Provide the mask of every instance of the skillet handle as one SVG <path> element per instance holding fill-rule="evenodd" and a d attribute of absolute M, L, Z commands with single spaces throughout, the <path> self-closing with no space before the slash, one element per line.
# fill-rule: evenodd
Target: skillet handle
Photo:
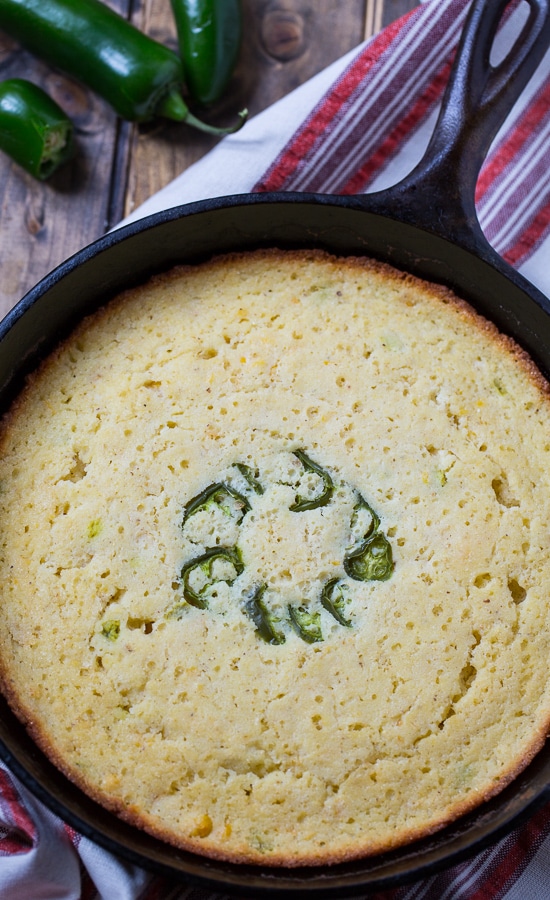
<path fill-rule="evenodd" d="M 529 14 L 521 32 L 507 56 L 495 66 L 490 63 L 491 48 L 505 8 L 510 0 L 473 0 L 461 38 L 434 132 L 422 160 L 405 179 L 387 190 L 362 196 L 367 208 L 425 228 L 479 254 L 480 244 L 486 244 L 475 210 L 475 189 L 481 167 L 493 139 L 542 59 L 550 43 L 550 0 L 528 0 Z"/>

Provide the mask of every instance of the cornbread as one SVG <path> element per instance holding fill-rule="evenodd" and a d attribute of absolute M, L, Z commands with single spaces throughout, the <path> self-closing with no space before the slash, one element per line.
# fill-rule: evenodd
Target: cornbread
<path fill-rule="evenodd" d="M 0 461 L 1 584 L 0 669 L 4 692 L 40 746 L 76 784 L 122 818 L 175 845 L 218 859 L 288 866 L 342 861 L 382 852 L 432 832 L 501 790 L 529 761 L 545 741 L 550 721 L 550 553 L 550 406 L 548 384 L 519 349 L 451 293 L 369 260 L 335 258 L 321 252 L 265 250 L 176 269 L 120 296 L 82 323 L 36 372 L 3 422 Z"/>

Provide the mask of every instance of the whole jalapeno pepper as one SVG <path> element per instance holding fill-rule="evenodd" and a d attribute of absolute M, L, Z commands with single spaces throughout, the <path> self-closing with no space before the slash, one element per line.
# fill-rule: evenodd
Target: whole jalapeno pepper
<path fill-rule="evenodd" d="M 123 119 L 140 122 L 159 116 L 184 122 L 211 133 L 219 134 L 237 130 L 243 123 L 244 113 L 234 127 L 219 129 L 202 122 L 191 114 L 180 92 L 183 81 L 182 63 L 176 53 L 147 36 L 99 0 L 0 0 L 0 26 L 34 54 L 82 82 L 106 100 Z"/>
<path fill-rule="evenodd" d="M 6 153 L 17 163 L 39 180 L 45 180 L 73 154 L 73 126 L 71 121 L 55 101 L 48 96 L 39 86 L 22 79 L 10 79 L 0 83 L 0 149 Z"/>
<path fill-rule="evenodd" d="M 240 0 L 170 0 L 178 34 L 178 38 L 186 85 L 192 98 L 204 105 L 211 104 L 221 97 L 227 85 L 235 65 L 241 40 L 242 16 Z"/>

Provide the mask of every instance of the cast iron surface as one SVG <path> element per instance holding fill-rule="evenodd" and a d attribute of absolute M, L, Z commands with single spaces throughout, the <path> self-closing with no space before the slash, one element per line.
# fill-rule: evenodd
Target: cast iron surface
<path fill-rule="evenodd" d="M 250 195 L 207 201 L 161 213 L 102 238 L 62 265 L 31 291 L 0 325 L 0 407 L 4 410 L 19 388 L 24 375 L 83 316 L 121 290 L 177 263 L 200 260 L 219 253 L 265 246 L 324 248 L 334 253 L 372 255 L 426 278 L 450 286 L 526 349 L 546 375 L 550 376 L 550 301 L 500 259 L 485 240 L 477 222 L 473 197 L 478 170 L 494 135 L 550 43 L 549 0 L 529 0 L 529 19 L 511 54 L 496 68 L 489 63 L 490 49 L 507 0 L 474 0 L 434 137 L 420 166 L 401 184 L 383 193 L 347 198 L 304 194 Z M 288 870 L 243 866 L 208 860 L 167 846 L 117 819 L 72 786 L 39 751 L 0 696 L 0 752 L 7 764 L 40 799 L 91 839 L 135 863 L 176 878 L 242 896 L 297 897 L 310 896 L 342 898 L 396 885 L 433 873 L 488 846 L 550 797 L 550 748 L 544 748 L 529 767 L 505 791 L 453 825 L 421 841 L 390 854 L 339 866 Z"/>

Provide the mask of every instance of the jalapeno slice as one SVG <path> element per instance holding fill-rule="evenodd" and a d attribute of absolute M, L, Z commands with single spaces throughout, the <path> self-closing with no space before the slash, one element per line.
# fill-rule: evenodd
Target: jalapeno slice
<path fill-rule="evenodd" d="M 391 546 L 384 534 L 376 532 L 356 550 L 345 557 L 343 563 L 346 573 L 353 579 L 359 581 L 370 581 L 374 580 L 381 581 L 389 579 L 393 570 L 393 560 Z"/>
<path fill-rule="evenodd" d="M 316 611 L 311 611 L 303 606 L 296 607 L 289 604 L 288 608 L 290 619 L 300 637 L 308 643 L 314 643 L 323 641 L 323 638 L 320 621 L 320 612 Z"/>
<path fill-rule="evenodd" d="M 354 547 L 358 543 L 362 543 L 375 533 L 380 528 L 380 520 L 377 514 L 361 494 L 358 494 L 358 500 L 353 509 L 350 524 L 350 528 L 352 533 L 360 533 L 359 539 L 355 542 Z M 368 514 L 367 522 L 364 522 L 364 513 Z"/>
<path fill-rule="evenodd" d="M 320 477 L 322 482 L 321 490 L 317 496 L 312 498 L 303 497 L 298 494 L 294 503 L 289 507 L 292 512 L 301 512 L 325 506 L 331 499 L 334 489 L 334 485 L 330 474 L 310 459 L 303 450 L 299 449 L 292 452 L 296 456 L 306 471 L 314 473 Z"/>
<path fill-rule="evenodd" d="M 185 564 L 181 571 L 181 578 L 183 586 L 183 595 L 188 604 L 200 609 L 206 609 L 208 605 L 208 592 L 212 585 L 218 582 L 224 582 L 231 585 L 244 570 L 244 566 L 239 548 L 235 547 L 216 547 L 207 549 L 204 553 Z M 216 561 L 225 561 L 231 564 L 234 574 L 217 578 L 212 570 Z M 205 575 L 205 582 L 200 588 L 193 588 L 190 584 L 190 578 L 198 568 Z"/>
<path fill-rule="evenodd" d="M 344 616 L 344 611 L 346 602 L 344 594 L 346 587 L 345 583 L 337 577 L 327 582 L 323 587 L 321 595 L 321 604 L 336 620 L 340 624 L 346 627 L 352 627 L 352 622 Z"/>
<path fill-rule="evenodd" d="M 226 484 L 221 482 L 210 485 L 203 491 L 188 502 L 185 507 L 182 525 L 193 515 L 203 509 L 214 504 L 220 508 L 228 515 L 233 515 L 234 510 L 225 502 L 231 497 L 236 503 L 234 508 L 237 514 L 237 524 L 240 524 L 245 515 L 251 508 L 250 504 L 245 496 Z"/>
<path fill-rule="evenodd" d="M 256 627 L 256 631 L 261 638 L 268 643 L 278 645 L 285 643 L 286 638 L 284 634 L 276 629 L 273 616 L 267 608 L 263 600 L 263 596 L 267 586 L 263 584 L 256 589 L 251 597 L 245 602 L 244 607 L 245 612 L 253 622 Z"/>
<path fill-rule="evenodd" d="M 393 561 L 391 545 L 384 534 L 380 530 L 380 518 L 367 501 L 359 494 L 351 516 L 350 525 L 351 532 L 357 539 L 344 557 L 343 563 L 346 573 L 352 578 L 359 581 L 386 580 L 391 576 L 393 569 Z M 366 523 L 364 519 L 365 512 L 368 516 Z"/>
<path fill-rule="evenodd" d="M 258 471 L 243 463 L 234 463 L 235 466 L 241 474 L 249 486 L 256 494 L 261 495 L 264 493 L 264 489 L 259 480 L 258 479 Z"/>

